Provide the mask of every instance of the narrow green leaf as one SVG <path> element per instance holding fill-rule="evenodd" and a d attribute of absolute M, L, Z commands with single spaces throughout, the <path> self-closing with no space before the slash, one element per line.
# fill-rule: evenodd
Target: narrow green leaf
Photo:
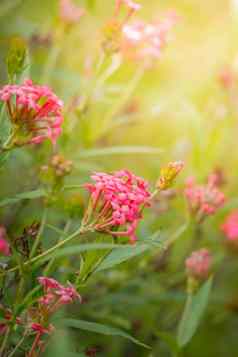
<path fill-rule="evenodd" d="M 116 336 L 124 337 L 125 338 L 133 342 L 138 345 L 149 349 L 150 347 L 136 339 L 132 336 L 120 329 L 113 327 L 97 323 L 85 321 L 84 320 L 68 319 L 63 319 L 62 321 L 64 325 L 68 327 L 75 328 L 105 335 Z"/>
<path fill-rule="evenodd" d="M 17 202 L 22 200 L 27 199 L 32 200 L 30 199 L 35 199 L 46 196 L 48 194 L 42 189 L 37 189 L 39 190 L 30 191 L 18 194 L 16 196 L 9 198 L 4 199 L 0 201 L 0 207 L 1 207 L 12 204 L 17 203 Z"/>
<path fill-rule="evenodd" d="M 179 352 L 179 348 L 175 337 L 172 335 L 170 333 L 157 331 L 156 334 L 162 341 L 164 341 L 169 348 L 173 357 L 177 357 Z"/>
<path fill-rule="evenodd" d="M 40 264 L 46 260 L 49 260 L 49 258 L 54 258 L 54 259 L 58 258 L 63 257 L 80 254 L 80 253 L 90 251 L 98 250 L 119 249 L 123 247 L 131 247 L 128 245 L 122 245 L 118 244 L 104 243 L 100 244 L 96 243 L 88 244 L 87 243 L 83 244 L 75 245 L 63 248 L 44 257 L 37 262 L 40 263 Z"/>
<path fill-rule="evenodd" d="M 0 168 L 3 166 L 9 157 L 10 156 L 10 152 L 8 151 L 6 152 L 4 152 L 0 154 Z"/>
<path fill-rule="evenodd" d="M 119 155 L 126 154 L 124 155 L 131 154 L 145 154 L 156 155 L 161 154 L 162 150 L 158 148 L 154 147 L 146 146 L 113 146 L 115 147 L 100 148 L 96 149 L 82 150 L 79 154 L 78 156 L 82 158 L 96 157 L 101 156 Z"/>
<path fill-rule="evenodd" d="M 121 247 L 120 249 L 114 250 L 108 255 L 96 270 L 96 272 L 108 269 L 139 255 L 140 255 L 146 251 L 151 248 L 151 246 L 146 244 L 142 244 L 135 246 L 131 246 Z"/>
<path fill-rule="evenodd" d="M 179 325 L 178 331 L 177 340 L 179 347 L 183 347 L 188 343 L 195 333 L 202 318 L 204 314 L 206 307 L 207 306 L 212 285 L 212 277 L 205 282 L 195 294 L 190 294 L 188 295 L 182 318 Z"/>

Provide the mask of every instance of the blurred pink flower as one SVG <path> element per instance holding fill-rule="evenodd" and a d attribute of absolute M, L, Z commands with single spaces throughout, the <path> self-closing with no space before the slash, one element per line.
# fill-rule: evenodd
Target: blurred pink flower
<path fill-rule="evenodd" d="M 146 23 L 143 21 L 136 21 L 130 24 L 129 23 L 125 23 L 122 29 L 122 35 L 123 33 L 121 49 L 123 54 L 127 57 L 131 59 L 137 60 L 141 60 L 146 58 L 152 60 L 157 60 L 161 55 L 161 51 L 167 43 L 170 31 L 177 21 L 177 15 L 173 12 L 171 12 L 166 15 L 164 19 L 160 20 L 150 23 Z"/>
<path fill-rule="evenodd" d="M 115 16 L 118 16 L 122 5 L 124 5 L 128 8 L 129 12 L 132 12 L 140 10 L 141 7 L 142 6 L 134 1 L 130 0 L 116 0 L 115 11 Z"/>
<path fill-rule="evenodd" d="M 222 232 L 224 233 L 228 241 L 229 242 L 234 244 L 238 246 L 238 210 L 235 210 L 228 215 L 225 220 L 221 227 Z"/>
<path fill-rule="evenodd" d="M 39 276 L 38 281 L 42 286 L 46 292 L 47 291 L 48 291 L 52 289 L 56 289 L 60 288 L 61 285 L 56 280 L 52 278 L 44 277 L 40 277 Z"/>
<path fill-rule="evenodd" d="M 232 68 L 228 66 L 221 70 L 219 74 L 219 78 L 218 78 L 221 84 L 224 88 L 228 89 L 232 87 L 236 79 L 236 76 Z"/>
<path fill-rule="evenodd" d="M 40 335 L 47 334 L 51 332 L 51 328 L 46 328 L 39 323 L 32 323 L 31 325 L 31 329 L 36 332 L 40 334 Z"/>
<path fill-rule="evenodd" d="M 185 264 L 189 275 L 199 279 L 206 279 L 208 276 L 210 272 L 212 262 L 212 258 L 210 252 L 206 249 L 204 248 L 197 251 L 192 252 L 191 256 L 186 259 Z"/>
<path fill-rule="evenodd" d="M 6 230 L 4 226 L 0 225 L 0 254 L 7 256 L 11 255 L 10 248 L 9 244 L 6 239 L 7 235 Z"/>
<path fill-rule="evenodd" d="M 225 202 L 225 195 L 219 189 L 216 185 L 216 181 L 214 175 L 211 175 L 208 179 L 207 185 L 200 185 L 196 184 L 194 177 L 189 178 L 186 183 L 185 193 L 191 213 L 195 215 L 197 219 L 201 222 L 206 216 L 214 214 Z"/>
<path fill-rule="evenodd" d="M 90 177 L 96 182 L 94 183 L 89 183 L 85 185 L 91 194 L 91 204 L 92 214 L 95 216 L 94 229 L 101 231 L 106 232 L 115 236 L 129 236 L 132 243 L 136 240 L 135 232 L 138 222 L 142 217 L 141 208 L 146 205 L 148 205 L 148 200 L 150 196 L 148 189 L 148 185 L 146 181 L 126 170 L 122 170 L 114 173 L 115 174 L 96 173 Z M 119 227 L 125 227 L 125 229 L 121 231 L 113 230 Z M 84 220 L 88 221 L 90 217 L 87 217 L 87 211 Z"/>
<path fill-rule="evenodd" d="M 60 17 L 62 21 L 69 24 L 73 24 L 78 22 L 85 13 L 85 10 L 82 8 L 74 4 L 72 0 L 60 0 Z"/>
<path fill-rule="evenodd" d="M 52 91 L 48 86 L 34 85 L 31 80 L 25 80 L 22 85 L 5 85 L 0 91 L 0 100 L 6 103 L 9 117 L 13 125 L 13 130 L 16 134 L 13 140 L 13 145 L 36 144 L 40 143 L 49 138 L 54 143 L 55 143 L 62 130 L 61 128 L 63 120 L 62 111 L 63 103 Z"/>

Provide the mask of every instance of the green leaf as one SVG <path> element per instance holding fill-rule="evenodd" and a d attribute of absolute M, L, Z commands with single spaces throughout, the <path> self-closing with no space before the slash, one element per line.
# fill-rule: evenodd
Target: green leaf
<path fill-rule="evenodd" d="M 136 246 L 128 246 L 120 248 L 121 249 L 114 250 L 108 255 L 96 270 L 96 272 L 108 269 L 139 255 L 140 255 L 146 251 L 151 248 L 151 246 L 146 244 L 140 244 Z"/>
<path fill-rule="evenodd" d="M 91 10 L 94 8 L 95 4 L 95 0 L 86 0 L 87 7 Z"/>
<path fill-rule="evenodd" d="M 6 1 L 1 0 L 2 2 L 0 8 L 0 17 L 6 16 L 8 12 L 12 11 L 15 8 L 20 5 L 23 1 L 24 0 L 14 0 L 8 1 L 10 0 L 4 0 Z"/>
<path fill-rule="evenodd" d="M 48 194 L 42 189 L 37 189 L 39 190 L 30 191 L 18 194 L 16 196 L 9 198 L 4 199 L 0 201 L 0 207 L 6 206 L 7 205 L 14 204 L 22 200 L 29 199 L 29 200 L 34 199 L 41 198 L 39 197 L 44 197 Z"/>
<path fill-rule="evenodd" d="M 182 318 L 179 325 L 178 331 L 177 340 L 179 347 L 183 347 L 188 343 L 195 333 L 202 318 L 204 314 L 206 307 L 207 306 L 212 285 L 212 277 L 205 282 L 195 294 L 190 294 L 188 295 Z"/>
<path fill-rule="evenodd" d="M 154 147 L 146 146 L 112 146 L 114 147 L 101 148 L 95 149 L 83 150 L 77 155 L 81 158 L 86 158 L 102 156 L 119 155 L 126 154 L 124 155 L 131 154 L 145 154 L 156 155 L 161 154 L 162 150 L 158 148 Z"/>
<path fill-rule="evenodd" d="M 132 336 L 120 329 L 113 327 L 97 323 L 85 321 L 84 320 L 68 319 L 63 319 L 62 321 L 64 325 L 68 327 L 75 328 L 105 335 L 114 336 L 118 336 L 123 337 L 133 342 L 138 345 L 149 349 L 150 347 L 136 339 Z"/>
<path fill-rule="evenodd" d="M 179 352 L 179 348 L 175 337 L 172 335 L 170 333 L 157 331 L 156 334 L 161 340 L 165 342 L 170 349 L 171 353 L 173 357 L 177 357 Z"/>
<path fill-rule="evenodd" d="M 108 243 L 104 243 L 100 244 L 96 243 L 88 244 L 87 243 L 83 244 L 75 245 L 63 248 L 44 257 L 37 262 L 39 263 L 40 261 L 40 264 L 46 260 L 49 260 L 49 258 L 54 258 L 54 259 L 58 258 L 63 257 L 80 254 L 80 253 L 90 251 L 98 250 L 119 249 L 125 246 L 123 245 L 114 244 Z"/>
<path fill-rule="evenodd" d="M 3 151 L 0 155 L 0 168 L 3 166 L 9 157 L 10 156 L 10 152 L 8 151 L 4 152 Z"/>

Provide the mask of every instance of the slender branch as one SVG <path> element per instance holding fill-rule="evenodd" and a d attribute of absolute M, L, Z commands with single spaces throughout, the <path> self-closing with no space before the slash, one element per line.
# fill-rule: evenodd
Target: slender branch
<path fill-rule="evenodd" d="M 72 240 L 79 235 L 83 234 L 89 231 L 90 231 L 90 227 L 81 226 L 78 230 L 77 230 L 71 235 L 64 240 L 59 242 L 54 246 L 50 248 L 44 252 L 34 257 L 23 264 L 24 267 L 28 266 L 40 260 L 48 255 L 52 253 L 56 250 L 60 248 Z M 19 266 L 15 266 L 15 267 L 1 273 L 0 274 L 4 274 L 17 271 L 19 268 Z"/>
<path fill-rule="evenodd" d="M 41 237 L 42 233 L 43 233 L 46 222 L 46 220 L 48 212 L 48 208 L 46 206 L 43 212 L 41 223 L 38 233 L 33 245 L 32 249 L 30 253 L 30 257 L 31 259 L 34 255 L 38 247 Z"/>
<path fill-rule="evenodd" d="M 128 101 L 134 92 L 143 77 L 143 76 L 145 72 L 145 66 L 140 66 L 135 73 L 135 74 L 132 79 L 131 82 L 128 83 L 127 88 L 122 95 L 117 103 L 116 103 L 105 117 L 103 121 L 103 122 L 101 134 L 102 136 L 106 130 L 107 131 L 110 126 L 110 122 L 111 120 L 118 112 Z"/>
<path fill-rule="evenodd" d="M 61 242 L 65 235 L 69 230 L 71 224 L 71 220 L 68 220 L 66 224 L 65 225 L 62 235 L 60 235 L 58 242 Z M 44 272 L 43 275 L 46 276 L 48 275 L 55 261 L 55 260 L 54 256 L 48 263 L 45 269 L 44 268 Z"/>
<path fill-rule="evenodd" d="M 26 329 L 22 337 L 16 345 L 12 352 L 10 353 L 8 357 L 12 357 L 17 351 L 18 349 L 24 341 L 27 335 L 27 331 L 28 332 Z"/>
<path fill-rule="evenodd" d="M 10 332 L 10 328 L 8 327 L 4 336 L 0 351 L 0 356 L 3 356 L 4 351 L 9 337 Z"/>

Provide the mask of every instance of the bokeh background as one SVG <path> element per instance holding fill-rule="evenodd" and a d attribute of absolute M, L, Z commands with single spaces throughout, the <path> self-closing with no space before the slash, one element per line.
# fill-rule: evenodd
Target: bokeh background
<path fill-rule="evenodd" d="M 174 234 L 184 223 L 187 217 L 187 210 L 183 195 L 183 186 L 186 177 L 192 174 L 202 182 L 213 170 L 219 170 L 224 177 L 224 190 L 228 198 L 227 205 L 203 225 L 203 243 L 211 248 L 219 261 L 211 302 L 202 323 L 193 339 L 179 355 L 186 357 L 236 357 L 238 349 L 237 333 L 238 323 L 237 257 L 225 253 L 219 228 L 225 214 L 238 205 L 237 194 L 237 181 L 238 85 L 231 91 L 224 87 L 220 79 L 221 72 L 228 67 L 236 74 L 238 70 L 237 36 L 238 32 L 238 2 L 225 0 L 200 1 L 196 0 L 141 0 L 142 9 L 137 16 L 149 21 L 173 8 L 179 16 L 179 21 L 173 30 L 168 44 L 156 66 L 147 69 L 139 79 L 141 64 L 125 61 L 118 65 L 118 58 L 114 59 L 115 72 L 105 81 L 95 82 L 95 72 L 100 55 L 101 29 L 113 13 L 114 0 L 74 1 L 87 11 L 78 24 L 69 30 L 62 29 L 58 14 L 58 0 L 0 0 L 0 84 L 5 84 L 7 80 L 5 59 L 13 38 L 20 37 L 28 46 L 28 64 L 23 77 L 31 77 L 35 82 L 50 85 L 65 102 L 65 128 L 58 149 L 75 164 L 67 184 L 80 184 L 86 181 L 92 170 L 111 170 L 128 168 L 152 182 L 158 178 L 160 166 L 171 160 L 184 160 L 185 168 L 176 186 L 174 194 L 177 198 L 170 200 L 166 197 L 153 208 L 153 213 L 145 217 L 145 222 L 139 228 L 140 240 L 159 230 L 165 235 Z M 153 348 L 150 352 L 118 337 L 108 337 L 81 331 L 61 331 L 50 355 L 68 356 L 60 342 L 72 345 L 80 352 L 90 346 L 98 346 L 97 356 L 120 357 L 148 356 L 153 357 L 177 355 L 173 350 L 173 341 L 163 332 L 169 332 L 173 335 L 182 312 L 186 291 L 182 247 L 176 246 L 168 256 L 162 256 L 159 248 L 155 247 L 145 254 L 110 271 L 96 274 L 82 290 L 85 303 L 69 312 L 73 316 L 110 324 L 126 329 Z M 53 148 L 45 143 L 40 149 L 28 148 L 14 153 L 1 174 L 0 181 L 1 198 L 38 187 L 40 166 L 45 163 Z M 2 219 L 14 234 L 41 216 L 41 204 L 28 202 L 1 209 Z M 69 194 L 59 198 L 50 216 L 51 224 L 57 222 L 63 226 L 65 215 L 70 215 L 75 201 L 83 206 L 84 196 L 80 193 Z M 59 262 L 57 275 L 65 281 L 77 264 L 76 259 Z M 45 233 L 47 247 L 57 238 L 48 228 Z M 90 102 L 85 106 L 85 99 L 90 92 Z M 72 225 L 77 225 L 77 217 L 74 213 Z M 103 63 L 105 70 L 109 63 Z"/>

